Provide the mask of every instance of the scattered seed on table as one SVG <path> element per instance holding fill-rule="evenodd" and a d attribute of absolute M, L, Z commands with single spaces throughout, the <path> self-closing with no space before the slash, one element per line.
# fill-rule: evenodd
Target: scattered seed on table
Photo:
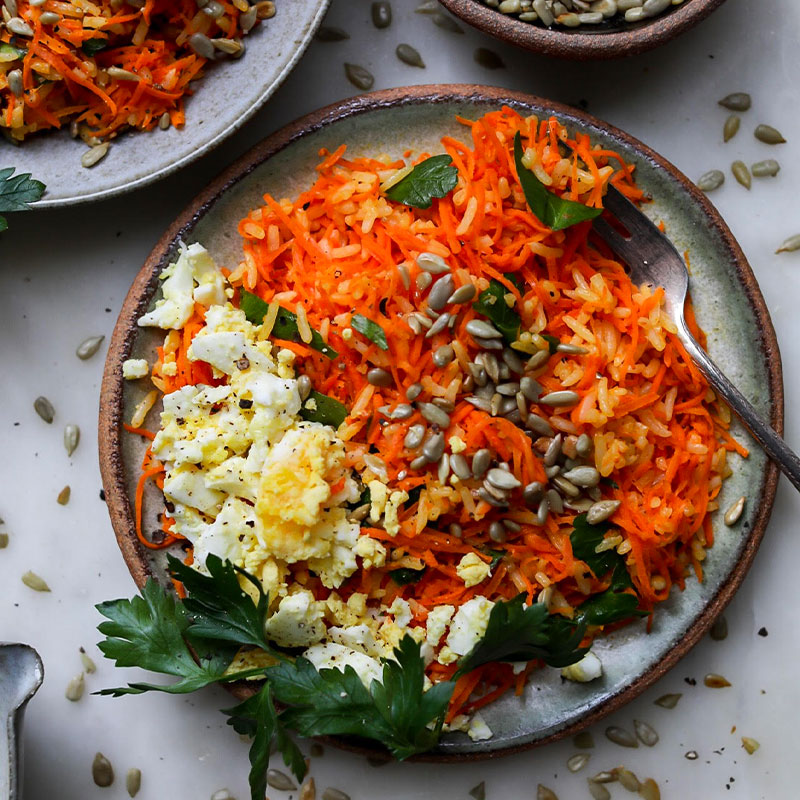
<path fill-rule="evenodd" d="M 772 126 L 761 124 L 755 128 L 754 134 L 757 139 L 767 144 L 773 145 L 783 143 L 787 141 L 780 132 Z"/>
<path fill-rule="evenodd" d="M 590 759 L 590 755 L 585 753 L 579 753 L 572 756 L 567 760 L 566 765 L 570 772 L 575 773 L 584 768 Z"/>
<path fill-rule="evenodd" d="M 126 774 L 126 790 L 131 798 L 135 797 L 141 786 L 141 770 L 137 768 L 130 768 Z"/>
<path fill-rule="evenodd" d="M 419 52 L 412 46 L 404 43 L 400 43 L 395 50 L 398 59 L 410 66 L 421 68 L 425 68 L 425 64 Z"/>
<path fill-rule="evenodd" d="M 390 2 L 373 2 L 371 6 L 371 17 L 374 26 L 379 29 L 384 29 L 390 26 L 392 19 L 392 12 Z"/>
<path fill-rule="evenodd" d="M 710 630 L 710 638 L 715 641 L 722 641 L 726 639 L 728 634 L 728 625 L 726 617 L 722 615 L 715 620 Z"/>
<path fill-rule="evenodd" d="M 627 790 L 631 792 L 637 792 L 641 788 L 641 784 L 636 775 L 631 771 L 623 767 L 619 767 L 614 770 L 614 774 L 618 782 Z"/>
<path fill-rule="evenodd" d="M 24 584 L 35 591 L 42 592 L 51 592 L 50 588 L 43 578 L 31 571 L 28 571 L 22 575 L 21 579 Z"/>
<path fill-rule="evenodd" d="M 592 776 L 591 780 L 597 783 L 611 783 L 617 780 L 615 772 L 610 772 L 604 770 Z"/>
<path fill-rule="evenodd" d="M 222 789 L 217 791 L 211 796 L 210 800 L 236 800 L 230 793 L 227 789 Z"/>
<path fill-rule="evenodd" d="M 65 696 L 69 701 L 76 702 L 80 700 L 84 693 L 85 687 L 84 674 L 82 671 L 80 674 L 72 678 L 68 683 L 65 692 Z"/>
<path fill-rule="evenodd" d="M 67 505 L 69 501 L 71 493 L 71 488 L 67 485 L 61 490 L 57 496 L 57 500 L 58 504 L 63 505 Z"/>
<path fill-rule="evenodd" d="M 96 669 L 96 665 L 86 652 L 83 647 L 79 647 L 79 652 L 80 658 L 85 672 L 91 674 L 95 673 Z"/>
<path fill-rule="evenodd" d="M 338 789 L 333 787 L 327 787 L 322 795 L 321 800 L 350 800 L 350 796 Z M 384 760 L 383 763 L 389 763 Z"/>
<path fill-rule="evenodd" d="M 432 20 L 434 24 L 446 31 L 457 34 L 463 34 L 464 30 L 451 16 L 439 11 L 437 11 L 432 14 Z"/>
<path fill-rule="evenodd" d="M 488 48 L 480 47 L 474 51 L 473 57 L 475 62 L 484 68 L 492 70 L 496 69 L 505 68 L 505 63 L 499 55 Z"/>
<path fill-rule="evenodd" d="M 92 774 L 95 784 L 101 787 L 108 787 L 114 782 L 114 773 L 113 768 L 109 760 L 101 753 L 97 751 L 92 764 Z"/>
<path fill-rule="evenodd" d="M 726 510 L 724 517 L 724 522 L 726 526 L 730 527 L 736 524 L 741 517 L 745 506 L 746 498 L 745 496 L 741 496 Z"/>
<path fill-rule="evenodd" d="M 730 110 L 737 111 L 747 111 L 751 106 L 751 98 L 749 94 L 740 92 L 729 94 L 718 102 L 719 105 Z"/>
<path fill-rule="evenodd" d="M 697 187 L 704 192 L 709 192 L 717 189 L 723 185 L 725 178 L 724 174 L 721 170 L 715 169 L 703 174 L 696 183 Z"/>
<path fill-rule="evenodd" d="M 608 726 L 605 731 L 605 735 L 610 741 L 623 747 L 636 748 L 638 747 L 638 742 L 635 736 L 625 729 L 618 726 Z"/>
<path fill-rule="evenodd" d="M 51 402 L 45 396 L 40 396 L 35 399 L 33 406 L 36 412 L 42 420 L 49 424 L 52 424 L 55 414 L 55 410 Z"/>
<path fill-rule="evenodd" d="M 751 172 L 754 177 L 773 177 L 777 175 L 780 170 L 780 166 L 779 162 L 773 159 L 768 159 L 754 163 L 751 167 Z"/>
<path fill-rule="evenodd" d="M 709 688 L 722 688 L 729 687 L 732 685 L 724 676 L 713 673 L 709 673 L 704 678 L 704 685 Z"/>
<path fill-rule="evenodd" d="M 657 698 L 654 702 L 655 704 L 667 709 L 674 709 L 682 697 L 682 693 L 668 693 Z"/>
<path fill-rule="evenodd" d="M 481 782 L 474 787 L 469 791 L 469 795 L 475 799 L 473 800 L 485 800 L 486 796 L 485 786 L 485 782 Z"/>
<path fill-rule="evenodd" d="M 285 773 L 276 769 L 269 769 L 267 773 L 267 784 L 273 788 L 282 791 L 293 791 L 297 789 L 296 785 L 290 777 Z"/>
<path fill-rule="evenodd" d="M 647 778 L 642 784 L 639 793 L 643 800 L 660 800 L 661 797 L 660 790 L 656 782 L 651 778 Z"/>
<path fill-rule="evenodd" d="M 685 753 L 684 757 L 688 760 L 697 760 L 699 756 L 697 752 L 693 750 L 690 750 Z"/>
<path fill-rule="evenodd" d="M 557 795 L 549 788 L 541 784 L 538 784 L 537 791 L 536 800 L 558 800 Z"/>
<path fill-rule="evenodd" d="M 357 88 L 365 91 L 371 89 L 374 84 L 374 77 L 365 67 L 355 64 L 345 62 L 344 67 L 346 76 L 349 82 Z"/>
<path fill-rule="evenodd" d="M 748 189 L 751 189 L 751 177 L 748 168 L 742 161 L 736 160 L 731 165 L 731 171 L 738 183 Z"/>
<path fill-rule="evenodd" d="M 431 15 L 437 13 L 440 7 L 437 0 L 424 0 L 415 8 L 415 13 L 420 14 L 426 14 Z"/>
<path fill-rule="evenodd" d="M 4 532 L 0 534 L 0 550 L 7 548 L 9 541 L 9 534 Z"/>
<path fill-rule="evenodd" d="M 645 746 L 652 747 L 659 741 L 659 736 L 652 726 L 645 722 L 638 720 L 634 720 L 634 729 L 637 737 Z"/>
<path fill-rule="evenodd" d="M 89 337 L 80 343 L 76 349 L 76 354 L 79 359 L 86 360 L 90 358 L 98 352 L 100 346 L 104 340 L 105 336 L 101 335 L 99 336 L 93 336 Z"/>
<path fill-rule="evenodd" d="M 316 800 L 316 787 L 314 777 L 310 777 L 301 785 L 299 796 L 299 800 Z"/>
<path fill-rule="evenodd" d="M 77 448 L 80 440 L 80 430 L 78 426 L 74 424 L 66 424 L 64 431 L 64 446 L 67 452 L 68 456 L 71 456 Z"/>
<path fill-rule="evenodd" d="M 740 128 L 741 118 L 735 114 L 731 114 L 726 120 L 723 127 L 723 136 L 724 142 L 727 142 L 734 137 Z"/>
<path fill-rule="evenodd" d="M 591 779 L 587 779 L 588 788 L 593 800 L 610 800 L 611 795 L 607 788 L 602 784 L 598 783 Z"/>
<path fill-rule="evenodd" d="M 92 147 L 81 156 L 81 165 L 86 168 L 90 168 L 98 164 L 101 160 L 105 158 L 109 150 L 110 146 L 110 142 L 105 142 Z"/>
<path fill-rule="evenodd" d="M 793 252 L 800 249 L 800 234 L 797 234 L 786 239 L 775 252 L 776 254 L 784 252 Z"/>
<path fill-rule="evenodd" d="M 348 32 L 338 27 L 330 26 L 321 26 L 317 31 L 314 38 L 321 42 L 335 42 L 347 40 L 351 37 Z"/>
<path fill-rule="evenodd" d="M 743 736 L 741 739 L 743 748 L 745 749 L 747 753 L 752 755 L 760 747 L 760 743 L 756 740 L 750 737 Z"/>

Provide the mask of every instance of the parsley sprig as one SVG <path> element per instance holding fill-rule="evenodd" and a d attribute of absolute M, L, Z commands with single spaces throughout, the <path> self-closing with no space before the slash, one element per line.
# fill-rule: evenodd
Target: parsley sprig
<path fill-rule="evenodd" d="M 38 200 L 42 197 L 46 188 L 44 183 L 31 178 L 30 172 L 13 176 L 15 168 L 11 167 L 0 169 L 0 232 L 7 230 L 9 224 L 2 213 L 30 210 L 29 204 Z"/>
<path fill-rule="evenodd" d="M 421 209 L 426 209 L 430 207 L 433 199 L 445 197 L 457 185 L 458 171 L 452 162 L 452 158 L 447 153 L 427 158 L 415 166 L 412 171 L 401 180 L 386 191 L 386 196 L 393 201 Z"/>

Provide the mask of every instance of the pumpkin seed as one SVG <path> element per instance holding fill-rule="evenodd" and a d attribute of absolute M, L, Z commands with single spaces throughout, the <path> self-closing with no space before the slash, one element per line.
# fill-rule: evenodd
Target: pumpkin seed
<path fill-rule="evenodd" d="M 748 754 L 752 754 L 760 748 L 760 743 L 756 740 L 750 737 L 743 736 L 741 737 L 742 745 Z"/>
<path fill-rule="evenodd" d="M 578 753 L 569 758 L 566 763 L 569 771 L 574 773 L 579 771 L 584 768 L 590 759 L 590 755 L 585 753 Z"/>
<path fill-rule="evenodd" d="M 783 252 L 793 252 L 800 249 L 800 234 L 797 234 L 786 239 L 775 252 L 777 254 Z"/>
<path fill-rule="evenodd" d="M 779 162 L 773 159 L 768 159 L 754 163 L 751 167 L 751 172 L 754 177 L 773 177 L 777 175 L 780 170 L 780 166 Z"/>
<path fill-rule="evenodd" d="M 558 800 L 558 798 L 554 791 L 547 787 L 541 784 L 538 784 L 537 791 L 536 800 Z"/>
<path fill-rule="evenodd" d="M 450 33 L 463 34 L 464 30 L 453 18 L 443 12 L 437 11 L 431 15 L 432 20 L 435 25 Z"/>
<path fill-rule="evenodd" d="M 778 130 L 771 126 L 763 124 L 759 124 L 754 131 L 755 138 L 765 143 L 773 145 L 786 142 L 786 140 Z"/>
<path fill-rule="evenodd" d="M 61 490 L 57 496 L 57 502 L 61 505 L 67 505 L 69 501 L 71 492 L 71 488 L 67 485 Z"/>
<path fill-rule="evenodd" d="M 490 49 L 483 47 L 479 47 L 474 51 L 473 56 L 474 61 L 481 66 L 487 69 L 494 70 L 506 67 L 505 63 L 499 55 Z"/>
<path fill-rule="evenodd" d="M 96 666 L 94 662 L 88 655 L 82 647 L 79 650 L 80 658 L 85 672 L 89 674 L 93 674 L 96 670 Z"/>
<path fill-rule="evenodd" d="M 751 187 L 751 177 L 748 169 L 744 162 L 738 160 L 731 163 L 731 171 L 738 183 L 748 189 Z"/>
<path fill-rule="evenodd" d="M 657 698 L 654 702 L 655 704 L 667 709 L 674 709 L 683 695 L 680 693 L 668 693 Z"/>
<path fill-rule="evenodd" d="M 35 399 L 33 406 L 36 412 L 42 420 L 49 424 L 52 424 L 55 414 L 55 410 L 51 402 L 45 396 L 40 396 Z"/>
<path fill-rule="evenodd" d="M 485 800 L 486 796 L 485 786 L 485 782 L 481 782 L 470 790 L 469 791 L 469 795 L 475 799 L 473 800 Z"/>
<path fill-rule="evenodd" d="M 740 92 L 729 94 L 718 102 L 719 105 L 730 110 L 737 111 L 747 111 L 751 106 L 751 98 L 749 94 Z"/>
<path fill-rule="evenodd" d="M 608 739 L 614 743 L 624 747 L 634 748 L 638 748 L 638 742 L 635 736 L 625 729 L 618 726 L 610 726 L 605 729 L 605 734 Z"/>
<path fill-rule="evenodd" d="M 709 192 L 718 189 L 724 182 L 725 178 L 724 174 L 721 170 L 715 169 L 703 174 L 696 183 L 697 187 L 704 192 Z"/>
<path fill-rule="evenodd" d="M 141 770 L 137 768 L 130 768 L 126 774 L 126 790 L 131 798 L 135 797 L 139 791 L 141 786 Z"/>
<path fill-rule="evenodd" d="M 374 26 L 379 29 L 384 29 L 390 26 L 392 19 L 392 12 L 390 2 L 373 2 L 371 6 L 371 17 Z"/>
<path fill-rule="evenodd" d="M 267 773 L 267 784 L 276 790 L 285 791 L 293 791 L 297 789 L 297 787 L 291 778 L 285 773 L 276 769 L 269 769 Z"/>
<path fill-rule="evenodd" d="M 110 142 L 105 142 L 92 147 L 81 156 L 81 163 L 84 168 L 91 168 L 101 161 L 108 153 L 110 146 Z"/>
<path fill-rule="evenodd" d="M 740 127 L 741 119 L 738 115 L 732 113 L 726 120 L 723 127 L 723 136 L 724 142 L 727 142 L 736 135 Z"/>
<path fill-rule="evenodd" d="M 659 737 L 656 731 L 648 723 L 638 720 L 634 720 L 634 729 L 637 737 L 645 746 L 652 747 L 659 741 Z"/>
<path fill-rule="evenodd" d="M 657 784 L 652 778 L 648 778 L 643 782 L 639 792 L 640 796 L 645 800 L 660 800 L 661 797 L 660 790 Z"/>
<path fill-rule="evenodd" d="M 387 387 L 393 384 L 393 379 L 391 373 L 381 368 L 372 368 L 367 373 L 367 382 L 374 386 L 381 387 Z"/>
<path fill-rule="evenodd" d="M 726 639 L 728 634 L 728 624 L 725 616 L 720 616 L 714 622 L 710 630 L 710 638 L 715 641 L 722 641 Z"/>
<path fill-rule="evenodd" d="M 76 702 L 80 700 L 84 693 L 85 687 L 84 674 L 82 671 L 80 674 L 72 678 L 68 683 L 65 692 L 65 698 L 73 702 Z"/>
<path fill-rule="evenodd" d="M 610 800 L 611 796 L 610 793 L 603 784 L 598 783 L 591 779 L 587 779 L 588 788 L 591 795 L 594 800 Z"/>
<path fill-rule="evenodd" d="M 348 32 L 338 27 L 330 26 L 321 26 L 317 31 L 314 38 L 318 41 L 323 42 L 336 42 L 350 39 L 350 36 Z"/>
<path fill-rule="evenodd" d="M 704 678 L 704 685 L 710 688 L 724 688 L 729 687 L 732 685 L 724 676 L 713 673 L 709 673 Z"/>
<path fill-rule="evenodd" d="M 97 353 L 105 337 L 104 335 L 89 337 L 80 343 L 76 349 L 76 354 L 79 359 L 83 360 L 87 360 Z"/>
<path fill-rule="evenodd" d="M 9 541 L 9 534 L 4 532 L 0 534 L 0 550 L 7 548 Z"/>
<path fill-rule="evenodd" d="M 374 84 L 374 77 L 365 67 L 355 64 L 345 62 L 344 67 L 346 76 L 349 82 L 357 88 L 365 91 L 371 89 Z"/>
<path fill-rule="evenodd" d="M 321 800 L 350 800 L 350 796 L 338 789 L 331 787 L 327 787 L 323 793 Z M 389 762 L 383 761 L 384 764 Z"/>
<path fill-rule="evenodd" d="M 538 402 L 555 407 L 573 406 L 580 400 L 580 396 L 576 392 L 569 390 L 562 390 L 549 393 L 539 398 Z"/>
<path fill-rule="evenodd" d="M 401 42 L 397 47 L 395 52 L 398 58 L 403 62 L 414 67 L 425 68 L 425 64 L 419 52 L 412 46 Z"/>
<path fill-rule="evenodd" d="M 623 767 L 617 767 L 614 771 L 616 777 L 619 783 L 626 789 L 631 792 L 639 791 L 641 784 L 635 774 Z"/>
<path fill-rule="evenodd" d="M 78 446 L 80 438 L 80 430 L 78 426 L 74 424 L 69 424 L 65 426 L 64 433 L 64 446 L 67 452 L 68 456 L 72 455 Z"/>
<path fill-rule="evenodd" d="M 23 574 L 21 579 L 24 584 L 35 591 L 42 592 L 51 592 L 50 588 L 43 578 L 31 571 L 28 571 Z"/>
<path fill-rule="evenodd" d="M 102 787 L 108 787 L 114 782 L 114 773 L 113 768 L 109 760 L 101 753 L 97 751 L 92 764 L 92 773 L 93 779 L 96 785 Z"/>

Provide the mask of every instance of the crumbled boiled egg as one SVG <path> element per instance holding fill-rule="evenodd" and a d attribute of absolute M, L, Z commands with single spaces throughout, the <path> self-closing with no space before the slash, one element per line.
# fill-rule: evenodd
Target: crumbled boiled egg
<path fill-rule="evenodd" d="M 380 568 L 385 565 L 386 557 L 386 548 L 378 541 L 366 535 L 360 535 L 355 547 L 355 554 L 362 558 L 362 565 L 364 569 L 376 568 Z"/>
<path fill-rule="evenodd" d="M 326 626 L 324 622 L 324 603 L 315 600 L 313 595 L 308 590 L 300 590 L 281 599 L 277 609 L 268 619 L 265 628 L 266 636 L 280 646 L 292 648 L 299 647 L 306 647 L 322 640 L 326 634 Z"/>
<path fill-rule="evenodd" d="M 343 672 L 348 665 L 352 667 L 365 687 L 369 687 L 374 680 L 380 681 L 382 677 L 382 668 L 378 660 L 344 645 L 332 642 L 321 644 L 315 644 L 304 651 L 303 656 L 311 662 L 318 670 L 326 668 L 335 668 Z"/>
<path fill-rule="evenodd" d="M 478 595 L 463 604 L 456 613 L 450 626 L 445 646 L 441 648 L 438 659 L 440 663 L 447 664 L 454 662 L 458 657 L 468 654 L 485 633 L 494 603 L 483 596 Z"/>
<path fill-rule="evenodd" d="M 441 605 L 435 607 L 429 611 L 426 623 L 426 641 L 431 647 L 436 647 L 439 643 L 447 628 L 448 624 L 452 618 L 455 612 L 455 607 L 451 605 Z"/>
<path fill-rule="evenodd" d="M 132 358 L 124 361 L 122 365 L 122 374 L 124 379 L 129 380 L 139 379 L 145 377 L 149 374 L 149 364 L 147 360 L 143 359 L 136 359 Z"/>
<path fill-rule="evenodd" d="M 477 553 L 471 552 L 463 556 L 456 568 L 457 575 L 464 581 L 466 589 L 482 582 L 491 575 L 491 568 L 489 564 L 482 560 Z"/>
<path fill-rule="evenodd" d="M 590 651 L 579 661 L 561 669 L 561 675 L 568 680 L 579 682 L 589 682 L 602 676 L 603 672 L 602 664 L 600 660 L 594 653 Z"/>

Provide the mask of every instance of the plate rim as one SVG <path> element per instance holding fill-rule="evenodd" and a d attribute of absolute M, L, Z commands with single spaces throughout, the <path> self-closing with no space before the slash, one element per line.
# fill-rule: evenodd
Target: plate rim
<path fill-rule="evenodd" d="M 198 147 L 193 148 L 177 161 L 171 162 L 161 169 L 120 185 L 87 194 L 74 194 L 68 197 L 48 199 L 46 192 L 42 199 L 31 205 L 33 210 L 70 207 L 114 198 L 155 183 L 166 177 L 179 171 L 210 152 L 240 129 L 257 112 L 262 108 L 283 83 L 305 53 L 328 10 L 331 0 L 314 0 L 318 3 L 313 17 L 300 38 L 296 40 L 296 46 L 290 57 L 270 83 L 265 86 L 247 110 L 238 116 L 214 136 Z M 63 128 L 59 131 L 42 132 L 46 135 L 54 136 L 65 133 Z M 138 131 L 130 135 L 145 135 L 148 131 Z"/>
<path fill-rule="evenodd" d="M 480 102 L 522 108 L 533 106 L 585 127 L 602 129 L 660 168 L 701 206 L 710 227 L 719 235 L 728 261 L 735 265 L 737 276 L 759 328 L 759 344 L 768 370 L 771 426 L 782 436 L 784 421 L 784 396 L 781 359 L 776 334 L 757 280 L 742 250 L 721 215 L 700 190 L 671 163 L 631 135 L 579 109 L 522 92 L 474 84 L 433 84 L 382 90 L 342 100 L 301 117 L 262 140 L 227 168 L 187 205 L 160 237 L 132 284 L 124 300 L 109 343 L 101 387 L 98 432 L 101 477 L 113 530 L 124 559 L 138 588 L 152 575 L 134 530 L 133 517 L 125 486 L 122 441 L 123 380 L 119 366 L 129 355 L 138 330 L 137 319 L 149 305 L 158 277 L 175 242 L 191 229 L 229 189 L 270 158 L 301 138 L 341 119 L 390 108 L 434 103 L 438 104 Z M 464 753 L 433 752 L 414 757 L 417 761 L 450 762 L 490 759 L 538 747 L 577 733 L 630 702 L 672 669 L 693 648 L 736 594 L 751 566 L 771 516 L 780 472 L 775 464 L 767 460 L 760 486 L 762 502 L 738 559 L 729 576 L 691 624 L 682 639 L 660 661 L 621 690 L 572 722 L 542 738 L 492 750 Z M 327 740 L 341 748 L 372 755 L 383 751 L 334 737 Z"/>

